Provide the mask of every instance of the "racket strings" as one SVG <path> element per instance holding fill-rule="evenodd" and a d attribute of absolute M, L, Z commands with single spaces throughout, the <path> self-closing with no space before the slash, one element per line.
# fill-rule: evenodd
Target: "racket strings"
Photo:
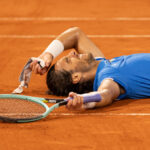
<path fill-rule="evenodd" d="M 43 106 L 37 103 L 30 101 L 26 100 L 14 99 L 0 99 L 0 116 L 3 117 L 13 118 L 17 119 L 22 118 L 24 119 L 29 118 L 35 118 L 43 114 L 46 110 L 47 109 Z"/>

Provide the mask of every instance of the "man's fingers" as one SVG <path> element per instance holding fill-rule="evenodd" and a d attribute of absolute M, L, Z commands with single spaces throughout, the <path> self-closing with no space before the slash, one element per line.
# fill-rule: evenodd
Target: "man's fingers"
<path fill-rule="evenodd" d="M 36 60 L 35 60 L 31 63 L 34 65 L 35 65 L 39 62 Z"/>
<path fill-rule="evenodd" d="M 72 100 L 69 100 L 67 104 L 67 108 L 70 109 L 72 105 Z"/>
<path fill-rule="evenodd" d="M 37 71 L 40 75 L 42 71 L 42 69 L 40 65 L 39 65 L 38 64 Z"/>
<path fill-rule="evenodd" d="M 33 61 L 30 65 L 31 70 L 33 67 Z"/>
<path fill-rule="evenodd" d="M 47 72 L 48 68 L 44 67 L 46 68 L 44 68 L 40 71 L 40 75 L 42 75 Z"/>
<path fill-rule="evenodd" d="M 80 105 L 81 103 L 81 97 L 78 97 L 77 101 L 77 105 Z"/>
<path fill-rule="evenodd" d="M 76 103 L 76 99 L 75 97 L 72 101 L 72 106 L 75 107 L 77 102 Z"/>
<path fill-rule="evenodd" d="M 33 61 L 30 65 L 31 70 L 32 69 L 34 65 L 34 63 Z"/>
<path fill-rule="evenodd" d="M 71 110 L 77 110 L 81 108 L 82 102 L 82 97 L 75 95 L 73 98 L 73 100 L 69 100 L 67 106 L 68 109 Z"/>
<path fill-rule="evenodd" d="M 75 95 L 73 101 L 73 106 L 76 107 L 78 105 L 79 97 L 76 96 L 78 95 Z"/>
<path fill-rule="evenodd" d="M 31 67 L 32 71 L 34 70 L 36 65 L 37 65 L 37 61 L 36 60 L 34 61 L 30 64 L 30 69 Z"/>
<path fill-rule="evenodd" d="M 75 93 L 73 92 L 70 92 L 69 95 L 69 97 L 73 97 L 78 94 Z"/>
<path fill-rule="evenodd" d="M 46 71 L 47 72 L 48 67 L 47 69 L 47 67 L 41 68 L 41 67 L 38 63 L 38 61 L 34 60 L 30 65 L 31 68 L 34 73 L 37 74 L 43 75 Z"/>
<path fill-rule="evenodd" d="M 53 57 L 50 53 L 46 52 L 47 53 L 43 53 L 38 57 L 36 57 L 42 59 L 44 63 L 44 65 L 40 64 L 43 66 L 46 66 L 44 68 L 40 68 L 40 65 L 39 65 L 37 60 L 33 60 L 35 61 L 31 62 L 30 67 L 34 73 L 42 75 L 47 72 L 48 69 L 52 62 L 53 58 Z"/>
<path fill-rule="evenodd" d="M 33 72 L 36 74 L 37 72 L 37 66 L 38 65 L 34 66 Z"/>
<path fill-rule="evenodd" d="M 40 73 L 42 69 L 39 64 L 36 64 L 33 71 L 34 71 L 35 74 L 40 74 Z"/>
<path fill-rule="evenodd" d="M 47 61 L 45 64 L 48 69 L 51 63 L 50 62 L 50 61 Z"/>

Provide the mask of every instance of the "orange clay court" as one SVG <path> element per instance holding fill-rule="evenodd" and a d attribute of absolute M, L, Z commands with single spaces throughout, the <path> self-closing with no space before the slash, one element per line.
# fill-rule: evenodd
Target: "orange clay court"
<path fill-rule="evenodd" d="M 10 93 L 19 85 L 18 78 L 20 73 L 27 60 L 32 56 L 38 56 L 50 43 L 56 36 L 68 28 L 74 26 L 80 27 L 104 53 L 107 59 L 118 56 L 136 53 L 146 53 L 150 52 L 150 1 L 148 0 L 93 0 L 43 0 L 1 0 L 0 3 L 0 64 L 1 71 L 0 76 L 0 93 Z M 150 99 L 141 99 L 139 100 L 124 100 L 115 102 L 111 105 L 100 109 L 90 110 L 83 112 L 70 112 L 64 107 L 60 108 L 53 112 L 46 118 L 37 122 L 18 124 L 0 123 L 0 150 L 86 150 L 141 150 L 148 150 L 150 141 Z M 32 75 L 30 87 L 24 91 L 23 95 L 28 95 L 42 97 L 55 97 L 46 95 L 47 88 L 45 82 L 45 76 Z"/>

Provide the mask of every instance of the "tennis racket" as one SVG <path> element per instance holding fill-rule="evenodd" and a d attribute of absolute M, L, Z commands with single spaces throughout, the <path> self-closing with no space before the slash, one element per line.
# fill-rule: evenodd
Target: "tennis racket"
<path fill-rule="evenodd" d="M 1 120 L 5 122 L 12 122 L 17 123 L 30 122 L 34 121 L 39 120 L 46 117 L 51 112 L 55 109 L 68 103 L 68 99 L 71 99 L 71 97 L 66 99 L 51 99 L 35 97 L 21 95 L 9 94 L 0 94 L 0 120 Z M 86 98 L 83 102 L 85 103 L 90 101 L 93 102 L 93 99 Z M 49 107 L 47 107 L 49 106 L 45 103 L 57 103 Z"/>
<path fill-rule="evenodd" d="M 46 117 L 50 112 L 54 110 L 54 109 L 67 104 L 67 100 L 61 99 L 52 99 L 42 98 L 29 96 L 10 94 L 0 94 L 0 120 L 4 121 L 5 122 L 21 122 L 30 122 L 34 121 L 39 120 Z M 55 104 L 49 108 L 45 103 L 57 103 Z"/>

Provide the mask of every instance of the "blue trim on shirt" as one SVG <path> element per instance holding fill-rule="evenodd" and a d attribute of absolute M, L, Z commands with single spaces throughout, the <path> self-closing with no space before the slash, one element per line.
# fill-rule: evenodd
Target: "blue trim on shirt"
<path fill-rule="evenodd" d="M 99 61 L 100 60 L 106 60 L 106 58 L 102 57 L 95 57 L 95 60 Z"/>

